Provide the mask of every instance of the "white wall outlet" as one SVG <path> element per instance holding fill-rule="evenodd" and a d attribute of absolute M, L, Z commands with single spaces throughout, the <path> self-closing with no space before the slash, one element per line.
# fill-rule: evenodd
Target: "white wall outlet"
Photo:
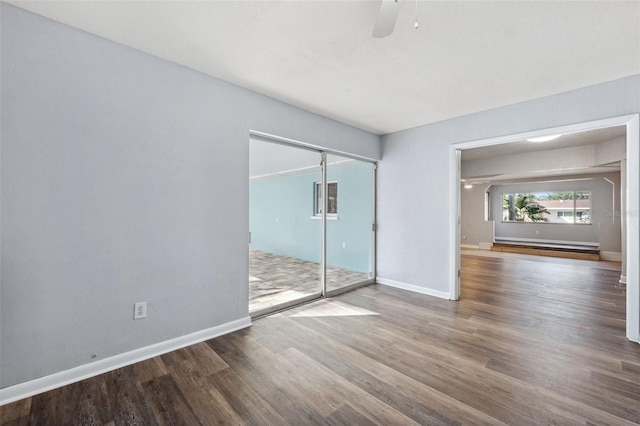
<path fill-rule="evenodd" d="M 134 304 L 134 320 L 139 319 L 146 318 L 147 314 L 147 302 L 140 302 Z"/>

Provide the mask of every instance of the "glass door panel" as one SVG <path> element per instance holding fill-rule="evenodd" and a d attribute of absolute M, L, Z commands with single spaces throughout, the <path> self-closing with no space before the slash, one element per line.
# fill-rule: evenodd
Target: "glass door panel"
<path fill-rule="evenodd" d="M 374 233 L 373 229 L 374 217 L 374 164 L 329 154 L 327 158 L 327 183 L 328 189 L 326 235 L 326 279 L 327 293 L 371 281 L 374 276 Z"/>
<path fill-rule="evenodd" d="M 321 250 L 322 222 L 316 211 L 317 184 L 322 182 L 321 153 L 285 145 L 255 140 L 250 141 L 250 221 L 249 312 L 254 317 L 322 296 L 321 271 Z"/>

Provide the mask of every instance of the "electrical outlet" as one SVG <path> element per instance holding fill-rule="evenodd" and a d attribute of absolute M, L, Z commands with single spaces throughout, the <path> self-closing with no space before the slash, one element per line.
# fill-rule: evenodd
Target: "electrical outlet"
<path fill-rule="evenodd" d="M 140 302 L 134 304 L 134 320 L 139 319 L 146 318 L 147 314 L 147 302 Z"/>

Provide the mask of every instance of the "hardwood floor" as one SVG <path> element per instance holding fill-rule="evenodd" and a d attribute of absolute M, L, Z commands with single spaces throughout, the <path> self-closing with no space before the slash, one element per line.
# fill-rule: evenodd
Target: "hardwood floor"
<path fill-rule="evenodd" d="M 1 416 L 3 425 L 40 424 L 178 424 L 333 425 L 406 424 L 619 425 L 640 423 L 640 346 L 624 339 L 625 295 L 615 263 L 466 252 L 462 256 L 462 293 L 460 302 L 450 302 L 376 284 L 258 320 L 252 327 L 2 407 Z"/>

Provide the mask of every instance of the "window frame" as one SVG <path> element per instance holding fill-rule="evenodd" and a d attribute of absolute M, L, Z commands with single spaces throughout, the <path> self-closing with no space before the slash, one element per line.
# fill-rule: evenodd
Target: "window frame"
<path fill-rule="evenodd" d="M 558 190 L 546 191 L 531 191 L 527 192 L 523 191 L 518 192 L 502 193 L 500 200 L 502 206 L 501 211 L 501 223 L 519 223 L 530 224 L 573 225 L 593 225 L 592 214 L 591 215 L 593 204 L 592 202 L 593 190 Z M 572 222 L 560 221 L 547 221 L 505 220 L 505 210 L 504 203 L 505 197 L 513 196 L 514 201 L 519 194 L 539 194 L 544 193 L 550 194 L 555 193 L 573 193 L 572 198 L 564 201 L 570 201 L 572 205 L 571 211 L 556 210 L 555 214 L 551 210 L 548 215 L 548 218 L 571 218 Z M 584 200 L 584 198 L 577 199 L 575 195 L 579 193 L 588 193 L 589 208 L 588 222 L 578 221 L 577 219 L 583 217 L 584 211 L 577 207 L 577 200 Z M 546 200 L 537 200 L 541 202 Z M 577 214 L 579 211 L 580 215 Z"/>
<path fill-rule="evenodd" d="M 322 195 L 321 189 L 322 187 L 322 182 L 314 182 L 314 186 L 313 195 L 314 198 L 313 217 L 322 217 L 322 206 L 323 202 L 321 197 Z M 335 181 L 327 181 L 327 192 L 329 192 L 329 185 L 335 185 L 335 196 L 336 200 L 335 207 L 336 210 L 335 213 L 330 212 L 330 210 L 328 207 L 327 217 L 338 217 L 338 181 L 334 180 Z"/>

